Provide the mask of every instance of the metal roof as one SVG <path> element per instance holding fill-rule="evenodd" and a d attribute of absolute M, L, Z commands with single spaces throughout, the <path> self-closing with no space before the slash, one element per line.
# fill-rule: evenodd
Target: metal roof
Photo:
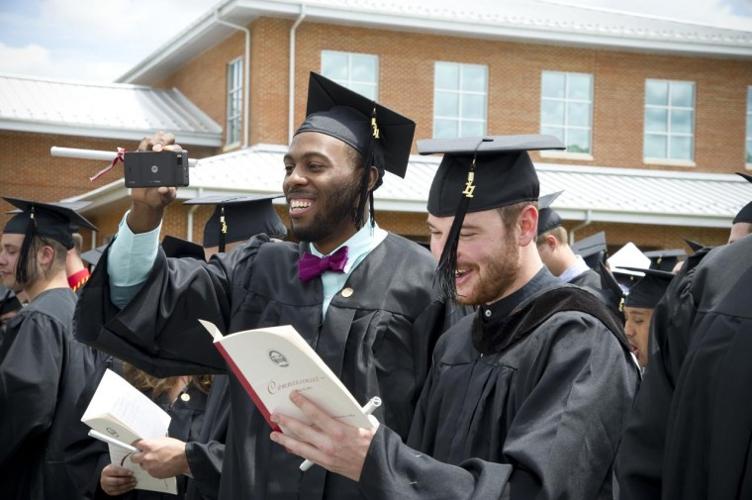
<path fill-rule="evenodd" d="M 552 206 L 566 220 L 578 220 L 699 227 L 729 227 L 738 210 L 752 199 L 752 186 L 737 175 L 684 172 L 669 172 L 572 165 L 560 165 L 538 162 L 536 166 L 543 194 L 565 190 Z M 284 175 L 283 156 L 288 148 L 284 146 L 259 144 L 242 150 L 201 159 L 190 172 L 190 187 L 178 189 L 178 197 L 183 200 L 200 196 L 219 194 L 262 194 L 280 192 Z M 405 180 L 387 172 L 383 185 L 374 193 L 376 210 L 384 210 L 425 213 L 429 188 L 439 162 L 440 157 L 412 155 Z M 92 201 L 83 213 L 128 196 L 121 179 L 66 201 Z"/>
<path fill-rule="evenodd" d="M 126 84 L 109 84 L 62 81 L 0 74 L 0 129 L 92 137 L 138 140 L 159 130 L 170 130 L 180 136 L 182 142 L 192 145 L 217 146 L 221 144 L 221 127 L 193 104 L 176 89 L 165 90 Z"/>
<path fill-rule="evenodd" d="M 149 83 L 164 77 L 179 68 L 184 62 L 233 33 L 233 29 L 218 22 L 222 20 L 245 26 L 258 17 L 283 17 L 293 19 L 305 12 L 304 22 L 318 22 L 432 33 L 474 38 L 498 39 L 527 42 L 671 53 L 751 58 L 752 54 L 752 27 L 747 31 L 720 28 L 676 20 L 599 8 L 571 5 L 555 0 L 466 0 L 450 6 L 429 0 L 223 0 L 117 80 L 122 82 Z"/>

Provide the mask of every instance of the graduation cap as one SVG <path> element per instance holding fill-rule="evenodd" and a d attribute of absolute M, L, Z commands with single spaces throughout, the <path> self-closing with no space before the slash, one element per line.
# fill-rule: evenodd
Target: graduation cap
<path fill-rule="evenodd" d="M 81 253 L 81 259 L 86 262 L 94 266 L 96 266 L 98 262 L 103 254 L 104 250 L 107 248 L 107 244 L 105 244 L 100 246 Z"/>
<path fill-rule="evenodd" d="M 219 252 L 224 252 L 226 244 L 238 241 L 244 241 L 257 234 L 264 233 L 273 237 L 284 238 L 287 234 L 287 229 L 273 207 L 272 200 L 283 196 L 281 193 L 272 195 L 240 196 L 207 196 L 186 201 L 185 205 L 216 205 L 215 211 L 204 226 L 203 243 L 204 248 L 219 246 Z M 204 253 L 202 248 L 201 259 L 203 260 Z"/>
<path fill-rule="evenodd" d="M 168 235 L 163 238 L 161 245 L 167 257 L 179 258 L 188 257 L 195 258 L 201 260 L 205 260 L 205 255 L 203 247 L 195 243 Z"/>
<path fill-rule="evenodd" d="M 629 290 L 624 302 L 625 307 L 631 307 L 653 309 L 660 301 L 674 276 L 672 273 L 656 269 L 644 268 L 634 268 L 630 267 L 624 269 L 644 274 Z"/>
<path fill-rule="evenodd" d="M 83 227 L 93 230 L 98 229 L 92 223 L 72 209 L 62 204 L 50 203 L 43 203 L 8 197 L 3 197 L 7 202 L 21 210 L 7 222 L 3 233 L 14 234 L 21 234 L 25 236 L 22 245 L 16 270 L 16 282 L 24 284 L 28 281 L 27 269 L 28 263 L 28 256 L 34 235 L 51 239 L 60 243 L 68 250 L 74 247 L 72 226 Z"/>
<path fill-rule="evenodd" d="M 635 268 L 642 269 L 649 268 L 651 263 L 650 258 L 646 256 L 643 252 L 639 250 L 633 242 L 629 242 L 607 259 L 607 263 L 613 272 L 619 272 L 623 274 L 634 276 L 642 276 L 638 272 L 629 270 L 628 268 Z"/>
<path fill-rule="evenodd" d="M 431 139 L 418 141 L 418 151 L 422 154 L 445 153 L 430 188 L 427 208 L 429 213 L 437 217 L 455 216 L 437 268 L 437 274 L 442 291 L 449 297 L 455 297 L 456 253 L 460 232 L 466 212 L 478 212 L 511 205 L 525 201 L 536 202 L 539 196 L 539 182 L 532 162 L 527 152 L 531 150 L 564 149 L 564 145 L 556 137 L 541 135 L 517 135 L 451 139 Z"/>
<path fill-rule="evenodd" d="M 672 271 L 678 261 L 686 256 L 686 252 L 681 249 L 668 249 L 666 250 L 658 250 L 645 252 L 645 255 L 650 259 L 651 263 L 650 268 L 666 271 Z"/>
<path fill-rule="evenodd" d="M 571 247 L 574 253 L 581 256 L 588 266 L 593 269 L 597 269 L 599 263 L 603 261 L 607 251 L 606 239 L 605 232 L 602 231 L 577 241 L 573 243 Z"/>
<path fill-rule="evenodd" d="M 564 192 L 559 190 L 559 192 L 551 193 L 540 197 L 538 204 L 539 208 L 538 230 L 537 235 L 539 236 L 557 227 L 561 226 L 562 220 L 558 213 L 551 208 L 551 204 Z"/>
<path fill-rule="evenodd" d="M 380 174 L 374 189 L 381 185 L 385 170 L 404 178 L 406 171 L 415 130 L 414 121 L 316 73 L 310 72 L 306 118 L 297 130 L 295 135 L 305 132 L 315 132 L 325 134 L 343 141 L 361 154 L 366 168 L 364 175 L 368 175 L 368 167 L 375 166 Z M 362 215 L 366 200 L 370 201 L 371 220 L 373 221 L 373 194 L 365 192 L 368 184 L 364 183 L 358 214 L 357 226 L 362 226 Z"/>
<path fill-rule="evenodd" d="M 704 244 L 691 240 L 685 238 L 684 240 L 693 252 L 694 253 L 696 253 L 703 249 L 707 248 Z"/>
<path fill-rule="evenodd" d="M 612 273 L 603 262 L 597 262 L 596 271 L 600 276 L 601 284 L 601 288 L 598 292 L 603 298 L 613 312 L 623 321 L 623 302 L 625 294 L 624 291 Z"/>
<path fill-rule="evenodd" d="M 732 224 L 741 223 L 752 223 L 752 202 L 750 202 L 741 209 L 737 214 L 733 220 Z M 745 173 L 737 172 L 737 174 L 744 178 L 749 182 L 752 183 L 752 175 L 747 174 Z"/>

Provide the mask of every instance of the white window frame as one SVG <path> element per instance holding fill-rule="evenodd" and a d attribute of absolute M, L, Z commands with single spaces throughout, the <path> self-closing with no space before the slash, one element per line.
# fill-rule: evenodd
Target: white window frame
<path fill-rule="evenodd" d="M 434 98 L 433 133 L 433 137 L 436 137 L 436 120 L 453 120 L 458 122 L 458 137 L 462 137 L 461 133 L 463 122 L 483 123 L 483 131 L 481 135 L 485 135 L 487 130 L 488 114 L 488 86 L 489 76 L 488 65 L 480 64 L 461 63 L 449 61 L 434 61 Z M 485 74 L 485 87 L 483 91 L 468 91 L 462 90 L 463 85 L 462 78 L 462 67 L 470 66 L 483 67 Z M 438 64 L 450 64 L 458 66 L 459 72 L 458 89 L 438 88 L 436 80 L 436 72 Z M 435 114 L 435 104 L 437 92 L 445 92 L 458 94 L 458 116 L 444 116 Z M 484 99 L 484 115 L 483 119 L 469 118 L 464 118 L 461 116 L 463 100 L 463 95 L 482 95 Z"/>
<path fill-rule="evenodd" d="M 677 80 L 653 79 L 646 79 L 644 88 L 645 96 L 644 100 L 643 123 L 643 162 L 646 164 L 659 164 L 679 166 L 695 166 L 694 162 L 696 145 L 695 141 L 696 119 L 696 87 L 695 82 L 691 81 Z M 657 135 L 666 136 L 667 140 L 667 154 L 666 158 L 645 157 L 645 144 L 648 135 Z M 671 132 L 671 112 L 673 109 L 680 110 L 688 110 L 692 112 L 691 129 L 691 133 L 675 132 Z M 672 84 L 687 84 L 691 86 L 692 92 L 692 107 L 674 106 L 671 101 Z M 647 99 L 647 88 L 650 82 L 668 83 L 667 105 L 662 105 L 648 104 Z M 648 109 L 664 109 L 667 111 L 666 116 L 666 132 L 648 132 L 646 115 Z M 676 159 L 670 157 L 672 135 L 674 137 L 690 137 L 691 141 L 690 159 Z"/>
<path fill-rule="evenodd" d="M 744 153 L 746 168 L 748 169 L 752 169 L 752 148 L 749 144 L 752 139 L 752 126 L 746 126 Z M 752 86 L 748 86 L 747 89 L 746 121 L 747 124 L 752 123 Z"/>
<path fill-rule="evenodd" d="M 226 76 L 226 125 L 225 148 L 229 148 L 237 146 L 241 143 L 242 125 L 243 97 L 243 87 L 244 83 L 243 68 L 243 57 L 238 57 L 227 63 Z M 236 97 L 239 104 L 235 113 L 232 113 L 233 102 Z M 239 86 L 234 86 L 235 81 L 239 81 Z M 235 72 L 237 72 L 237 78 L 235 78 Z"/>
<path fill-rule="evenodd" d="M 371 86 L 374 89 L 373 100 L 378 102 L 379 90 L 379 81 L 380 65 L 379 56 L 375 54 L 329 50 L 322 50 L 320 57 L 321 64 L 320 70 L 323 75 L 341 85 L 347 88 L 355 91 L 352 86 L 354 84 Z M 366 56 L 374 59 L 375 63 L 375 81 L 371 82 L 360 80 L 354 80 L 352 77 L 352 59 L 354 55 L 359 56 Z M 324 58 L 326 53 L 335 54 L 347 55 L 347 79 L 333 78 L 324 74 Z M 365 96 L 369 98 L 370 96 Z"/>
<path fill-rule="evenodd" d="M 569 129 L 588 130 L 588 137 L 589 149 L 587 152 L 563 151 L 542 151 L 540 155 L 551 157 L 566 157 L 576 159 L 592 160 L 593 144 L 593 105 L 594 79 L 591 73 L 552 71 L 545 70 L 541 72 L 541 82 L 540 125 L 540 130 L 547 126 L 552 127 L 563 128 L 564 132 L 564 145 L 568 147 L 568 133 Z M 543 79 L 546 74 L 554 74 L 563 75 L 565 79 L 564 90 L 564 95 L 562 98 L 550 97 L 544 97 L 543 92 Z M 590 86 L 588 100 L 571 98 L 567 97 L 568 93 L 570 76 L 585 76 L 589 78 L 590 82 Z M 569 116 L 567 111 L 569 102 L 576 103 L 585 103 L 589 105 L 589 126 L 569 125 Z M 543 111 L 544 101 L 558 102 L 562 102 L 564 106 L 564 122 L 563 126 L 559 124 L 547 124 L 543 123 Z"/>

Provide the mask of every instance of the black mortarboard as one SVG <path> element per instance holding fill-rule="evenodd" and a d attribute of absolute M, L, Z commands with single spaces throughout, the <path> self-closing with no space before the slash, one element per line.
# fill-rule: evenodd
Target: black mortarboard
<path fill-rule="evenodd" d="M 750 202 L 741 209 L 737 214 L 733 220 L 732 224 L 741 223 L 752 223 L 752 202 Z M 744 178 L 749 182 L 752 183 L 752 175 L 744 173 L 738 172 L 736 173 Z"/>
<path fill-rule="evenodd" d="M 401 177 L 405 176 L 415 130 L 415 122 L 369 99 L 316 73 L 310 72 L 306 118 L 295 133 L 316 132 L 334 137 L 346 143 L 360 153 L 366 167 L 375 166 L 380 174 L 373 190 L 381 186 L 385 169 Z M 373 191 L 368 191 L 368 172 L 366 168 L 361 186 L 361 193 L 355 222 L 358 227 L 362 225 L 366 201 L 370 203 L 371 222 L 375 225 Z"/>
<path fill-rule="evenodd" d="M 519 135 L 476 138 L 442 139 L 430 139 L 418 141 L 418 151 L 422 154 L 445 153 L 429 190 L 428 212 L 435 216 L 455 216 L 437 268 L 437 275 L 443 292 L 450 297 L 455 297 L 456 253 L 460 230 L 466 213 L 481 211 L 507 206 L 526 201 L 537 202 L 539 195 L 539 182 L 532 162 L 527 152 L 531 150 L 564 149 L 563 144 L 556 137 L 540 135 Z"/>
<path fill-rule="evenodd" d="M 43 203 L 8 197 L 2 197 L 9 203 L 21 210 L 8 221 L 4 229 L 4 233 L 25 235 L 16 270 L 16 280 L 20 283 L 26 283 L 27 277 L 28 254 L 33 237 L 38 235 L 57 241 L 67 249 L 73 248 L 74 244 L 72 226 L 83 227 L 93 230 L 98 229 L 92 223 L 69 207 L 61 204 L 49 203 Z"/>
<path fill-rule="evenodd" d="M 666 250 L 657 250 L 644 252 L 647 257 L 651 260 L 650 268 L 671 272 L 679 260 L 687 255 L 682 249 L 668 249 Z"/>
<path fill-rule="evenodd" d="M 599 261 L 594 268 L 600 277 L 601 288 L 595 291 L 603 300 L 611 311 L 623 322 L 624 321 L 623 310 L 624 291 L 612 273 L 607 267 L 603 261 Z"/>
<path fill-rule="evenodd" d="M 571 247 L 574 253 L 581 256 L 590 268 L 597 269 L 599 263 L 604 261 L 607 250 L 606 239 L 605 232 L 602 231 L 577 241 L 573 243 Z"/>
<path fill-rule="evenodd" d="M 192 199 L 184 203 L 188 205 L 216 205 L 215 211 L 204 226 L 203 243 L 204 248 L 219 246 L 219 252 L 225 252 L 225 244 L 239 241 L 244 241 L 255 235 L 262 233 L 282 239 L 287 235 L 287 229 L 273 207 L 272 200 L 284 196 L 281 194 L 255 196 L 210 196 Z"/>
<path fill-rule="evenodd" d="M 624 304 L 627 307 L 631 307 L 653 309 L 660 301 L 674 276 L 672 273 L 655 269 L 648 269 L 632 268 L 630 267 L 625 269 L 644 273 L 644 276 L 638 280 L 630 287 L 629 292 L 625 299 Z"/>
<path fill-rule="evenodd" d="M 168 235 L 163 238 L 161 245 L 166 256 L 176 258 L 190 257 L 205 261 L 205 256 L 204 249 L 201 245 L 185 240 Z"/>
<path fill-rule="evenodd" d="M 564 192 L 562 190 L 557 192 L 548 194 L 540 197 L 538 204 L 539 208 L 538 231 L 538 236 L 562 225 L 562 220 L 558 213 L 551 208 L 551 204 Z"/>
<path fill-rule="evenodd" d="M 310 132 L 317 132 L 332 136 L 348 144 L 360 153 L 367 164 L 376 166 L 382 174 L 385 169 L 401 177 L 405 175 L 413 140 L 415 125 L 413 121 L 367 98 L 316 73 L 310 72 L 306 118 L 295 133 Z"/>
<path fill-rule="evenodd" d="M 96 266 L 108 245 L 105 244 L 100 246 L 81 253 L 81 259 L 86 262 L 92 265 Z"/>
<path fill-rule="evenodd" d="M 695 241 L 691 240 L 685 238 L 684 240 L 693 252 L 693 253 L 697 253 L 697 252 L 706 248 L 706 246 L 705 245 Z"/>

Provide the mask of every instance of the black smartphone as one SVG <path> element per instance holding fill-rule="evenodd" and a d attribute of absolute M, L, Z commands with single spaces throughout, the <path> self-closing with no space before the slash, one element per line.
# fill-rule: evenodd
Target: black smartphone
<path fill-rule="evenodd" d="M 142 151 L 126 152 L 124 156 L 125 184 L 126 188 L 168 186 L 172 187 L 189 186 L 189 169 L 188 152 L 184 150 L 180 152 L 168 151 L 157 152 L 149 151 Z"/>

